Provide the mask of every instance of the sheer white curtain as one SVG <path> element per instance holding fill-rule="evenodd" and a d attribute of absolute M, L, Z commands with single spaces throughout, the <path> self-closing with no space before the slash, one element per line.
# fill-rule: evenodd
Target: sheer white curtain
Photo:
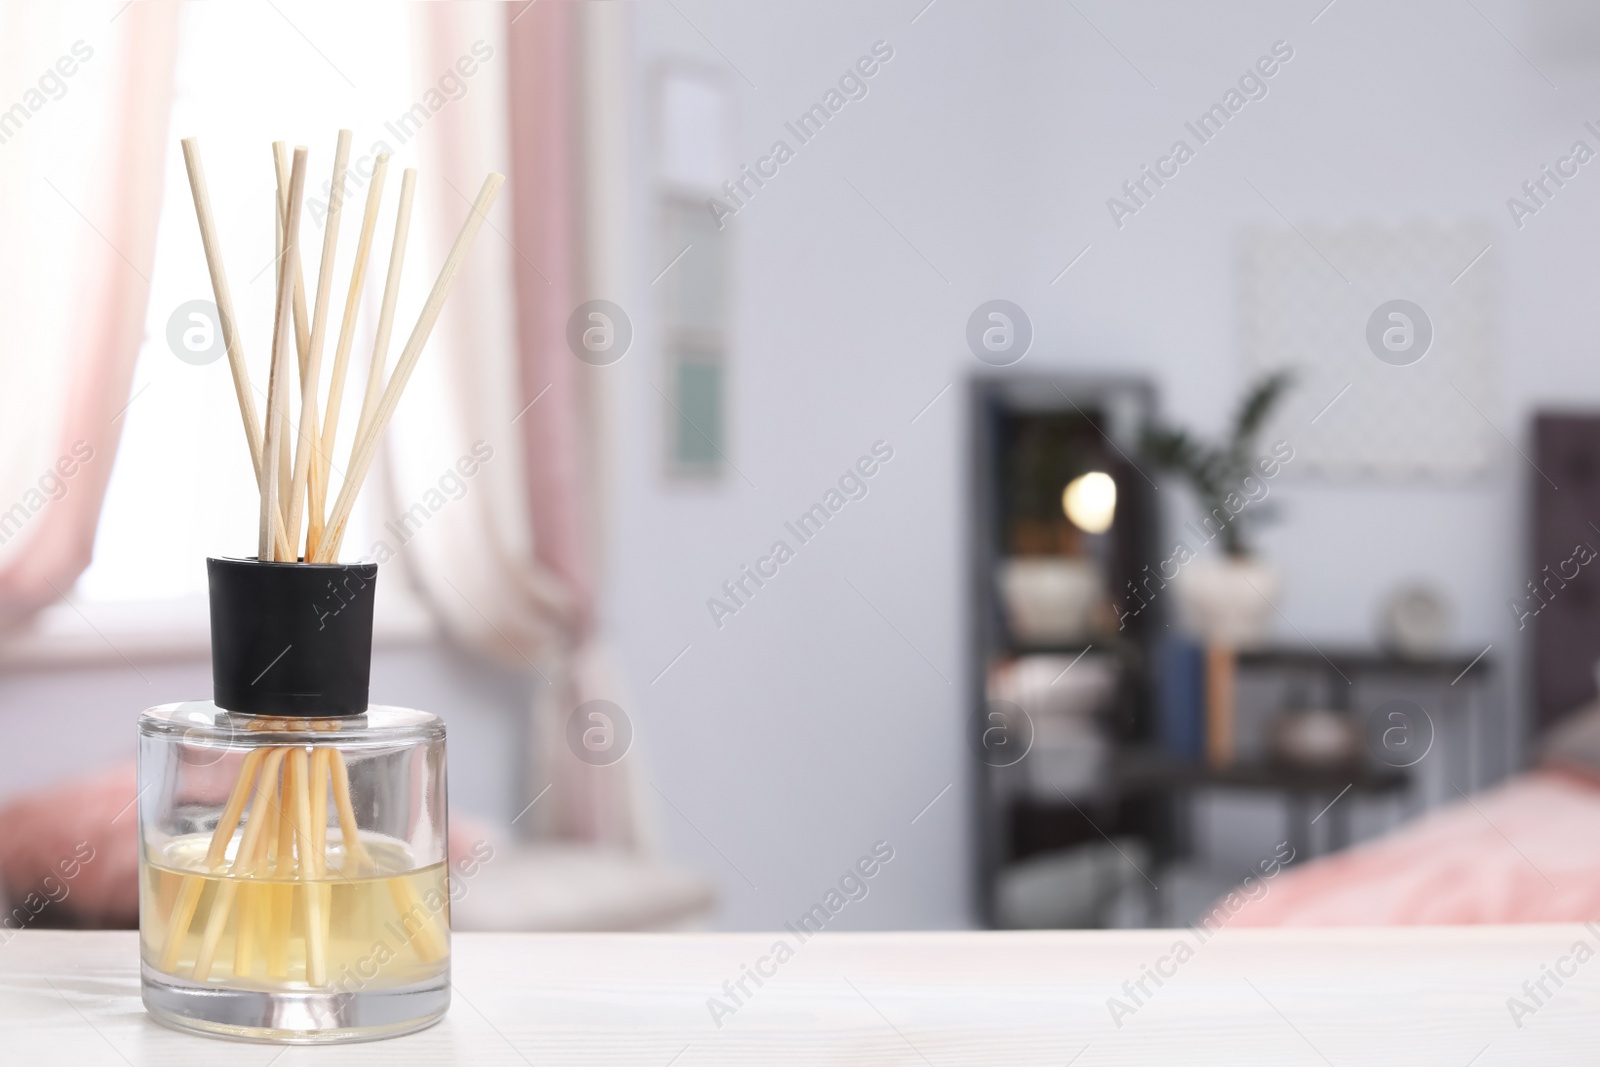
<path fill-rule="evenodd" d="M 0 585 L 0 624 L 19 624 L 71 587 L 90 560 L 96 526 L 117 447 L 134 364 L 143 336 L 161 198 L 176 35 L 176 8 L 168 2 L 131 5 L 7 5 L 0 8 L 0 64 L 16 97 L 0 99 L 0 322 L 6 323 L 6 343 L 0 346 Z"/>

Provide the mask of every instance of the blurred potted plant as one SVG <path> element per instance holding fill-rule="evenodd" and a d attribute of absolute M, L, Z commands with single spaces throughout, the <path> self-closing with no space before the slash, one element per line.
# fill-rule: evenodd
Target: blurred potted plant
<path fill-rule="evenodd" d="M 1265 498 L 1266 480 L 1285 456 L 1262 456 L 1255 439 L 1291 382 L 1287 371 L 1263 376 L 1251 387 L 1235 415 L 1229 436 L 1219 442 L 1202 441 L 1185 429 L 1153 424 L 1143 430 L 1140 450 L 1152 464 L 1183 479 L 1193 491 L 1204 513 L 1197 527 L 1207 541 L 1219 540 L 1223 555 L 1198 559 L 1183 566 L 1175 582 L 1180 613 L 1186 624 L 1210 644 L 1238 648 L 1259 644 L 1265 637 L 1279 586 L 1278 572 L 1252 555 L 1247 538 L 1248 528 L 1271 514 L 1259 501 Z"/>

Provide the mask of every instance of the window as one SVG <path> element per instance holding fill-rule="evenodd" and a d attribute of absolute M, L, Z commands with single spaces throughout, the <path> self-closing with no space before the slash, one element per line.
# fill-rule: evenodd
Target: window
<path fill-rule="evenodd" d="M 97 534 L 94 562 L 79 581 L 77 601 L 102 604 L 204 596 L 206 555 L 254 555 L 258 499 L 226 358 L 198 366 L 180 360 L 168 346 L 168 321 L 186 301 L 213 299 L 178 141 L 198 136 L 258 406 L 263 412 L 273 299 L 273 212 L 275 185 L 269 146 L 275 139 L 309 146 L 308 200 L 301 234 L 309 300 L 313 300 L 323 230 L 314 197 L 325 203 L 337 128 L 353 129 L 352 165 L 382 140 L 393 152 L 345 392 L 335 464 L 344 464 L 360 404 L 403 168 L 419 165 L 416 130 L 395 131 L 392 122 L 406 113 L 420 93 L 412 73 L 413 28 L 409 18 L 375 18 L 364 9 L 288 3 L 277 5 L 186 5 L 182 15 L 164 192 L 146 330 L 123 423 L 121 441 Z M 408 310 L 419 307 L 437 261 L 429 203 L 419 184 L 391 362 L 403 342 Z M 349 193 L 342 221 L 324 357 L 324 395 L 365 197 L 365 185 Z M 344 542 L 346 558 L 355 558 L 376 522 L 360 507 Z M 336 470 L 329 497 L 330 509 L 340 480 Z M 363 503 L 376 496 L 370 481 Z"/>

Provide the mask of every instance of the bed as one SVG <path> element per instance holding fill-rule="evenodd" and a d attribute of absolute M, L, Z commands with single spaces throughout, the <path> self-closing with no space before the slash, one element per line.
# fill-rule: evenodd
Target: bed
<path fill-rule="evenodd" d="M 1512 777 L 1495 788 L 1458 800 L 1375 840 L 1284 872 L 1229 920 L 1230 927 L 1524 923 L 1592 920 L 1600 916 L 1600 710 L 1590 708 L 1572 717 L 1551 736 L 1535 769 Z"/>

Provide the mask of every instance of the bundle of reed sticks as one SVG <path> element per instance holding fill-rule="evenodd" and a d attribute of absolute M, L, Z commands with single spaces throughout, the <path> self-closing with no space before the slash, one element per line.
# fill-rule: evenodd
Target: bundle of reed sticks
<path fill-rule="evenodd" d="M 408 168 L 403 174 L 395 231 L 365 391 L 343 480 L 331 512 L 327 510 L 328 490 L 351 349 L 390 157 L 381 153 L 375 162 L 333 357 L 325 404 L 319 398 L 334 272 L 352 132 L 339 131 L 315 297 L 308 313 L 299 234 L 309 151 L 302 145 L 290 153 L 282 141 L 273 145 L 278 194 L 274 217 L 278 238 L 275 300 L 264 426 L 259 417 L 196 140 L 188 137 L 182 144 L 223 337 L 260 496 L 258 559 L 326 564 L 335 561 L 357 496 L 385 431 L 478 232 L 503 183 L 504 175 L 491 172 L 484 180 L 386 383 L 384 378 L 411 215 L 416 172 Z M 291 419 L 290 377 L 299 374 L 298 421 Z"/>
<path fill-rule="evenodd" d="M 325 403 L 319 390 L 352 131 L 339 131 L 314 301 L 308 314 L 299 235 L 309 150 L 273 144 L 276 179 L 277 278 L 264 424 L 258 414 L 197 143 L 193 137 L 181 142 L 221 328 L 260 496 L 258 559 L 325 564 L 335 562 L 353 506 L 385 431 L 504 176 L 488 174 L 386 382 L 384 376 L 412 210 L 416 171 L 404 170 L 393 240 L 367 381 L 344 478 L 330 513 L 327 505 L 338 419 L 389 159 L 381 153 L 374 167 L 337 337 Z M 334 744 L 317 744 L 317 731 L 338 732 L 338 720 L 257 718 L 250 729 L 309 734 L 305 744 L 275 744 L 249 750 L 209 843 L 204 873 L 220 877 L 193 965 L 193 978 L 207 981 L 230 919 L 234 925 L 234 977 L 250 977 L 263 952 L 267 979 L 287 979 L 294 881 L 306 881 L 304 911 L 305 982 L 326 986 L 332 877 L 351 878 L 378 871 L 359 835 L 345 756 Z M 158 953 L 163 971 L 175 973 L 206 884 L 200 875 L 182 880 Z M 444 958 L 446 938 L 425 910 L 411 941 L 425 963 Z M 388 881 L 400 915 L 416 915 L 419 904 L 409 883 L 397 877 Z M 329 870 L 329 792 L 334 801 L 343 848 L 338 872 Z M 290 377 L 299 379 L 299 420 L 291 419 Z"/>

